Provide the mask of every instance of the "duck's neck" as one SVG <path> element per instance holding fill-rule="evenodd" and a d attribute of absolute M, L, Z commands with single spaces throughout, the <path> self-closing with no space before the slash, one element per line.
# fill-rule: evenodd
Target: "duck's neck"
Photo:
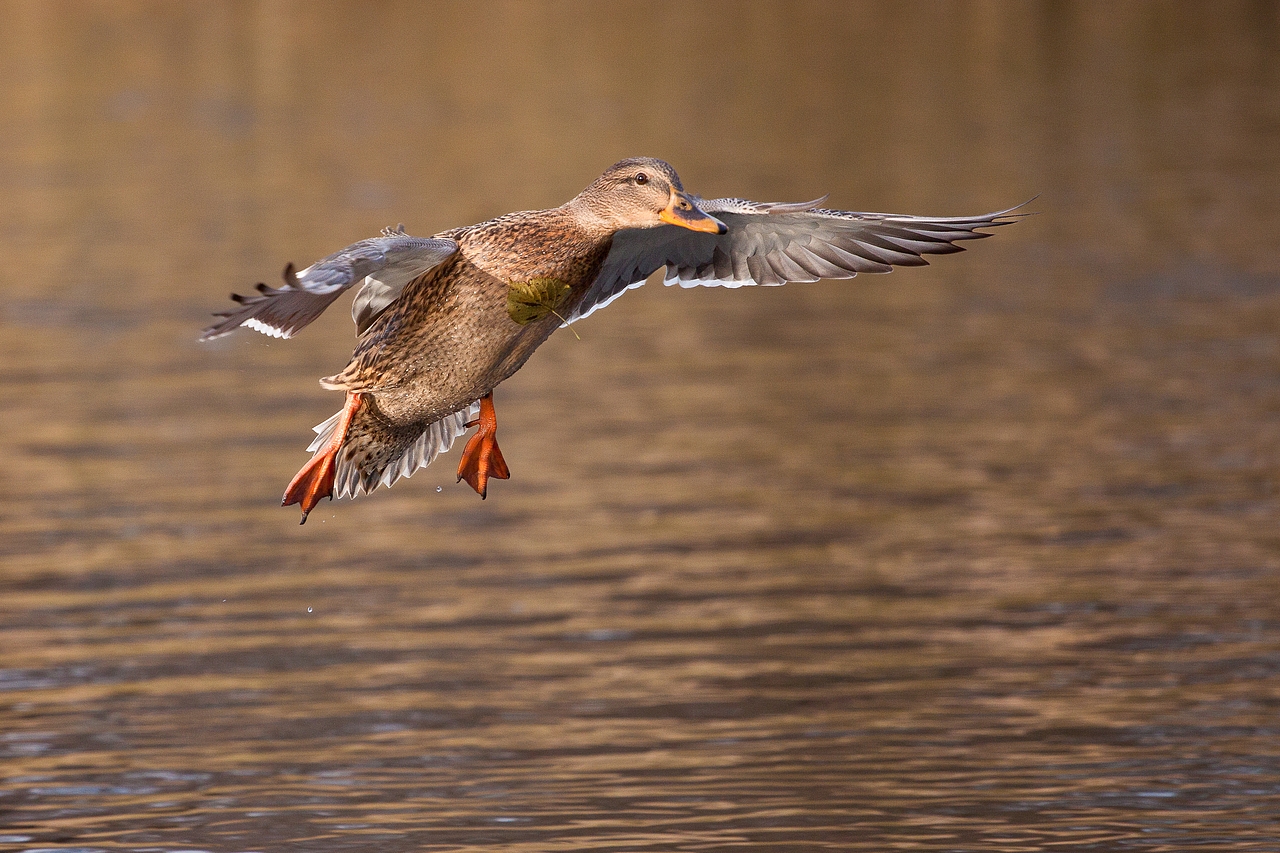
<path fill-rule="evenodd" d="M 612 238 L 613 234 L 620 228 L 621 224 L 607 207 L 595 204 L 592 196 L 583 193 L 555 210 L 562 212 L 585 234 L 590 234 L 596 239 L 606 241 Z"/>

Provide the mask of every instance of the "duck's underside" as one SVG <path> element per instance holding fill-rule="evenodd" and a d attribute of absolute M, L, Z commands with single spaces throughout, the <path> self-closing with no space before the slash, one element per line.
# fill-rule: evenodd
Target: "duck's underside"
<path fill-rule="evenodd" d="M 281 506 L 300 505 L 302 512 L 300 524 L 305 524 L 309 514 L 322 499 L 333 499 L 340 467 L 340 455 L 346 448 L 348 433 L 353 420 L 363 407 L 370 404 L 370 396 L 361 392 L 348 392 L 344 408 L 329 422 L 322 426 L 324 432 L 310 449 L 315 450 L 313 457 L 296 474 L 286 489 Z M 457 470 L 457 480 L 467 482 L 483 499 L 487 497 L 487 487 L 489 479 L 510 479 L 510 472 L 496 440 L 497 422 L 491 392 L 479 399 L 477 418 L 460 423 L 462 429 L 477 428 L 465 447 Z M 342 492 L 353 496 L 361 491 L 371 491 L 379 481 L 362 482 L 358 479 L 363 469 L 358 462 L 352 461 L 349 468 L 349 479 L 343 483 Z M 404 477 L 431 461 L 410 459 L 403 473 Z M 442 448 L 437 444 L 433 455 L 448 449 L 447 445 Z M 388 470 L 384 467 L 373 470 Z"/>

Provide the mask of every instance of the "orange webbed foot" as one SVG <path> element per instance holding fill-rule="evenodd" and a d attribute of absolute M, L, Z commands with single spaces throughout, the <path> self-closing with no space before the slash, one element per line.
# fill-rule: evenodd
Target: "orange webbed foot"
<path fill-rule="evenodd" d="M 287 488 L 282 501 L 282 507 L 301 503 L 302 515 L 300 524 L 304 524 L 310 511 L 325 497 L 332 499 L 332 493 L 335 480 L 335 462 L 337 447 L 317 452 L 294 477 Z"/>
<path fill-rule="evenodd" d="M 483 499 L 487 497 L 488 479 L 510 479 L 510 473 L 496 440 L 496 417 L 491 393 L 481 398 L 479 418 L 466 426 L 477 426 L 477 431 L 470 438 L 463 452 L 458 469 L 458 481 L 466 481 Z"/>
<path fill-rule="evenodd" d="M 282 500 L 282 507 L 300 503 L 302 511 L 300 524 L 304 524 L 311 510 L 325 497 L 332 499 L 332 495 L 336 472 L 336 456 L 344 441 L 352 418 L 359 407 L 362 398 L 356 393 L 349 393 L 339 421 L 328 443 L 319 449 L 294 477 L 288 486 Z"/>

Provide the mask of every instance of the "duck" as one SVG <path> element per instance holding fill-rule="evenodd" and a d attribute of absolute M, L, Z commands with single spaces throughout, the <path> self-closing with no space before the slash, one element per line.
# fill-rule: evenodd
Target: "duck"
<path fill-rule="evenodd" d="M 1019 221 L 1021 205 L 978 216 L 938 217 L 841 211 L 822 207 L 826 197 L 799 203 L 757 202 L 739 198 L 705 199 L 687 192 L 673 166 L 657 158 L 629 158 L 614 164 L 573 199 L 556 208 L 512 213 L 426 237 L 410 236 L 401 225 L 342 249 L 300 270 L 287 264 L 280 288 L 258 283 L 254 295 L 231 294 L 236 307 L 218 313 L 200 340 L 214 340 L 243 327 L 277 338 L 291 338 L 351 288 L 358 287 L 351 306 L 358 341 L 345 369 L 320 381 L 321 387 L 346 393 L 343 408 L 314 429 L 310 459 L 286 487 L 281 506 L 300 505 L 303 523 L 322 498 L 353 498 L 392 484 L 430 463 L 473 427 L 456 474 L 485 499 L 489 481 L 511 477 L 498 443 L 493 390 L 521 368 L 537 348 L 558 329 L 588 317 L 664 268 L 666 285 L 735 287 L 852 278 L 861 273 L 888 273 L 895 267 L 927 265 L 925 256 L 961 252 L 960 242 L 992 236 L 989 229 Z"/>

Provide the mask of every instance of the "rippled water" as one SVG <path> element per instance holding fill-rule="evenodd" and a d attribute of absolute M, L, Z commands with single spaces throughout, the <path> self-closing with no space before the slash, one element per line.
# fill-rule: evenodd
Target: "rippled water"
<path fill-rule="evenodd" d="M 751 4 L 639 7 L 513 4 L 478 14 L 463 6 L 259 3 L 168 6 L 6 4 L 0 44 L 0 244 L 7 260 L 0 328 L 7 495 L 0 520 L 0 851 L 630 850 L 1280 850 L 1280 510 L 1275 459 L 1280 448 L 1280 17 L 1272 4 Z M 636 153 L 670 158 L 695 193 L 790 200 L 830 193 L 832 206 L 947 214 L 997 209 L 1040 193 L 1037 216 L 932 267 L 842 283 L 737 291 L 642 289 L 549 343 L 496 396 L 513 480 L 494 484 L 485 503 L 452 479 L 456 455 L 373 497 L 321 505 L 304 528 L 277 502 L 317 424 L 341 402 L 314 382 L 344 364 L 353 339 L 342 309 L 287 343 L 248 334 L 201 346 L 193 338 L 228 293 L 400 221 L 417 234 L 569 198 L 613 160 Z"/>

